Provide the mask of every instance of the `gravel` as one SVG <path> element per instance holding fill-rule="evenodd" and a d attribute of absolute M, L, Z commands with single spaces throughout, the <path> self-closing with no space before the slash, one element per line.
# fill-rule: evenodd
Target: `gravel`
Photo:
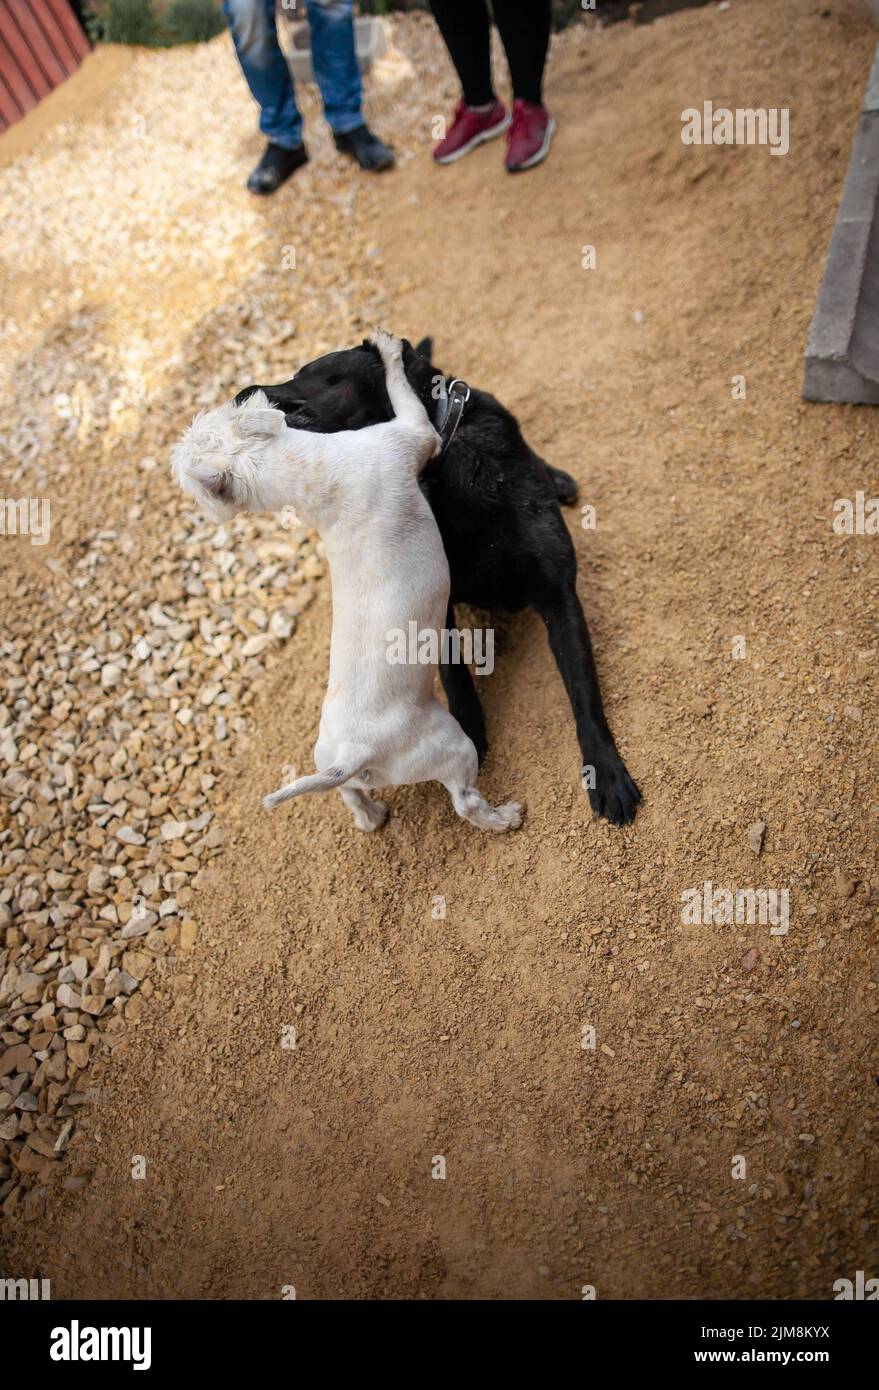
<path fill-rule="evenodd" d="M 195 516 L 169 480 L 168 448 L 199 407 L 218 403 L 247 381 L 282 379 L 315 354 L 360 338 L 382 315 L 372 275 L 380 247 L 351 221 L 362 185 L 334 151 L 310 90 L 303 93 L 313 162 L 296 177 L 295 221 L 280 196 L 269 210 L 244 193 L 244 137 L 258 150 L 252 109 L 226 35 L 211 44 L 137 58 L 113 100 L 55 128 L 0 174 L 0 304 L 0 440 L 6 496 L 48 496 L 52 505 L 52 539 L 44 548 L 6 537 L 0 547 L 4 608 L 0 668 L 0 1212 L 14 1214 L 63 1157 L 75 1135 L 77 1115 L 95 1093 L 88 1076 L 97 1058 L 117 1046 L 158 980 L 198 941 L 198 880 L 224 848 L 212 795 L 224 760 L 239 752 L 251 732 L 247 714 L 255 686 L 284 652 L 325 574 L 320 541 L 288 515 L 239 518 L 220 529 Z M 412 76 L 409 62 L 393 51 L 374 80 L 392 84 Z M 394 119 L 402 163 L 408 112 L 402 101 Z M 285 252 L 295 242 L 295 269 Z"/>

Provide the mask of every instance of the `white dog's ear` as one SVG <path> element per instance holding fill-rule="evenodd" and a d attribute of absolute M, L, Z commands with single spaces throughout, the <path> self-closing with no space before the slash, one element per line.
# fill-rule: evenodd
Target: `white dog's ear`
<path fill-rule="evenodd" d="M 255 438 L 271 438 L 282 432 L 285 427 L 285 417 L 279 410 L 272 408 L 261 410 L 255 410 L 240 416 L 238 422 L 238 432 L 240 436 Z"/>
<path fill-rule="evenodd" d="M 267 397 L 263 391 L 257 391 L 237 410 L 235 422 L 239 437 L 271 439 L 285 429 L 286 424 L 283 412 L 270 405 Z"/>

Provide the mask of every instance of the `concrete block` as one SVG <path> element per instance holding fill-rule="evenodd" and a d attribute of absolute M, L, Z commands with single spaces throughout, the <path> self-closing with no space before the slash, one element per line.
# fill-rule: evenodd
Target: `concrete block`
<path fill-rule="evenodd" d="M 807 400 L 873 404 L 879 404 L 879 46 L 868 83 L 806 351 L 803 395 Z"/>
<path fill-rule="evenodd" d="M 355 50 L 361 75 L 366 76 L 377 59 L 385 55 L 388 49 L 387 30 L 379 16 L 357 16 L 355 20 Z M 284 27 L 290 32 L 286 43 L 282 40 L 282 47 L 295 84 L 303 84 L 314 80 L 310 42 L 310 33 L 307 23 L 293 27 L 288 24 Z"/>
<path fill-rule="evenodd" d="M 878 46 L 870 76 L 863 106 L 863 112 L 879 112 L 879 46 Z"/>

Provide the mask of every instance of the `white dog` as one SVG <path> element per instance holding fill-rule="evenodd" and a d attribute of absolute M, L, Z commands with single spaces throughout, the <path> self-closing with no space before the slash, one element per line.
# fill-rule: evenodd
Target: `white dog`
<path fill-rule="evenodd" d="M 400 341 L 379 330 L 372 340 L 382 356 L 394 420 L 357 430 L 323 434 L 289 428 L 282 413 L 259 391 L 237 407 L 233 402 L 199 416 L 173 451 L 172 465 L 178 481 L 214 519 L 222 520 L 242 510 L 278 510 L 288 505 L 323 538 L 332 579 L 333 623 L 328 684 L 314 756 L 318 774 L 304 777 L 264 798 L 270 808 L 298 795 L 337 788 L 361 831 L 374 830 L 384 822 L 388 808 L 363 790 L 435 780 L 445 784 L 458 815 L 483 830 L 504 831 L 520 826 L 523 807 L 513 802 L 493 809 L 475 787 L 479 760 L 473 742 L 434 696 L 436 664 L 392 665 L 388 659 L 388 636 L 414 619 L 420 629 L 440 633 L 446 615 L 450 584 L 448 563 L 435 519 L 417 481 L 422 468 L 439 452 L 439 438 L 404 373 Z"/>

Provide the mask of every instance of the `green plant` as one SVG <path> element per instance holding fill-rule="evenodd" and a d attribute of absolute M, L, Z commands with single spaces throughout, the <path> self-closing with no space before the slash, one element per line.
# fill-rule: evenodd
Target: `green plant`
<path fill-rule="evenodd" d="M 206 41 L 214 37 L 225 28 L 225 23 L 215 0 L 173 0 L 162 17 L 161 26 L 173 43 L 192 43 Z"/>
<path fill-rule="evenodd" d="M 156 16 L 149 0 L 100 0 L 99 9 L 86 11 L 86 24 L 91 41 L 162 47 L 206 41 L 221 33 L 225 25 L 217 0 L 174 0 Z"/>
<path fill-rule="evenodd" d="M 147 0 L 107 0 L 106 7 L 101 19 L 101 36 L 105 42 L 138 45 L 151 45 L 156 42 L 157 32 L 157 23 Z"/>
<path fill-rule="evenodd" d="M 90 41 L 93 45 L 104 40 L 105 36 L 103 18 L 93 10 L 89 8 L 83 8 L 83 22 Z"/>

